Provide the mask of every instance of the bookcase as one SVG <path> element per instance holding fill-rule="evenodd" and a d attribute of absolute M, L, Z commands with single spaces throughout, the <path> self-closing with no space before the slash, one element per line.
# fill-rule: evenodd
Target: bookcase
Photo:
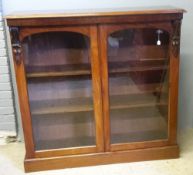
<path fill-rule="evenodd" d="M 172 158 L 176 158 L 180 155 L 176 139 L 179 66 L 180 35 L 181 21 L 185 10 L 168 7 L 170 8 L 149 8 L 141 10 L 117 9 L 109 9 L 92 12 L 87 11 L 71 12 L 61 12 L 53 13 L 49 12 L 17 13 L 7 15 L 6 18 L 10 31 L 14 62 L 25 141 L 26 153 L 24 164 L 26 172 L 71 167 L 146 160 Z"/>

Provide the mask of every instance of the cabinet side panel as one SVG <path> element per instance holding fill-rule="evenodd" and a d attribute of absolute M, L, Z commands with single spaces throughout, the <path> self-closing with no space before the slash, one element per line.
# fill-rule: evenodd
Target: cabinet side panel
<path fill-rule="evenodd" d="M 29 105 L 27 89 L 26 82 L 24 65 L 23 60 L 24 58 L 22 52 L 21 52 L 18 56 L 14 47 L 14 41 L 15 33 L 14 35 L 13 32 L 15 32 L 11 30 L 10 35 L 11 33 L 12 41 L 13 53 L 14 65 L 16 76 L 17 86 L 19 98 L 20 108 L 22 120 L 23 129 L 24 133 L 25 144 L 26 150 L 26 157 L 31 158 L 35 157 L 34 156 L 34 145 L 32 132 L 31 121 Z M 17 34 L 19 35 L 19 33 L 16 34 L 17 36 Z M 18 37 L 19 40 L 19 36 Z"/>
<path fill-rule="evenodd" d="M 180 37 L 181 21 L 179 20 L 175 20 L 177 21 L 172 22 L 173 27 L 173 31 L 171 36 L 170 53 L 170 93 L 169 91 L 170 97 L 169 96 L 170 101 L 169 114 L 170 114 L 169 125 L 169 139 L 171 145 L 176 144 L 177 130 L 177 118 L 178 100 L 178 93 L 179 75 L 179 61 L 180 55 L 179 57 L 180 49 Z"/>

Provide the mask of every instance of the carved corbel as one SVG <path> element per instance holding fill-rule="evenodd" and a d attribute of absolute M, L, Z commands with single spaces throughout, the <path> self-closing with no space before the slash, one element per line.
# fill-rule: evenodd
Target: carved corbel
<path fill-rule="evenodd" d="M 181 25 L 181 20 L 176 20 L 172 22 L 173 29 L 172 42 L 172 52 L 175 57 L 178 57 L 180 52 L 180 41 Z"/>
<path fill-rule="evenodd" d="M 21 44 L 19 38 L 19 28 L 17 27 L 10 27 L 11 40 L 12 48 L 14 56 L 14 58 L 17 65 L 18 63 L 18 66 L 21 62 L 21 52 L 22 52 L 21 48 Z"/>

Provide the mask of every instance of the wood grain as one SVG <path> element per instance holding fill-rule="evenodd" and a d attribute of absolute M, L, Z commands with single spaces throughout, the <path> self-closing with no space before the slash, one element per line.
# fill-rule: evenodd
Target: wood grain
<path fill-rule="evenodd" d="M 100 69 L 101 73 L 102 91 L 103 110 L 104 130 L 104 135 L 105 151 L 110 151 L 110 125 L 109 108 L 109 86 L 108 73 L 108 69 L 107 52 L 107 42 L 106 27 L 104 26 L 100 26 L 99 29 L 99 34 L 98 38 L 100 45 L 99 43 L 100 49 L 100 61 L 101 67 Z"/>
<path fill-rule="evenodd" d="M 176 47 L 172 45 L 172 41 L 171 40 L 170 51 L 170 89 L 169 95 L 170 93 L 169 100 L 169 134 L 170 144 L 175 144 L 177 141 L 177 117 L 178 101 L 178 97 L 179 79 L 179 72 L 180 50 L 177 51 L 178 54 L 177 55 L 173 52 L 173 47 Z M 181 25 L 177 26 L 174 25 L 173 28 L 171 35 L 172 36 L 174 35 L 174 31 L 177 30 L 178 32 L 177 34 L 180 39 Z M 179 22 L 181 21 L 177 21 L 175 22 Z M 172 26 L 172 23 L 171 24 Z"/>
<path fill-rule="evenodd" d="M 11 27 L 15 27 L 19 33 L 19 39 L 23 46 L 22 50 L 21 64 L 14 62 L 20 103 L 26 150 L 25 167 L 26 172 L 72 167 L 136 161 L 157 159 L 174 158 L 179 157 L 179 149 L 176 144 L 177 130 L 177 117 L 179 62 L 179 45 L 174 45 L 180 37 L 180 25 L 176 24 L 182 21 L 184 9 L 168 8 L 126 9 L 110 9 L 95 11 L 89 11 L 46 13 L 31 13 L 15 14 L 6 16 L 7 24 Z M 91 142 L 88 146 L 60 148 L 61 143 L 71 139 L 77 143 L 82 135 L 78 139 L 71 131 L 64 135 L 51 133 L 52 127 L 45 131 L 45 127 L 57 118 L 64 123 L 71 117 L 76 128 L 82 122 L 80 113 L 86 114 L 86 121 L 94 109 L 96 145 Z M 134 30 L 133 40 L 129 40 L 130 44 L 121 43 L 120 55 L 116 56 L 116 49 L 109 47 L 108 36 L 123 30 L 129 30 L 130 34 Z M 32 131 L 32 120 L 41 124 L 43 133 L 34 132 L 39 139 L 35 140 Z M 52 138 L 59 146 L 35 151 L 34 141 L 38 141 L 44 146 L 53 145 Z M 163 29 L 162 46 L 156 47 L 157 38 L 156 30 Z M 92 93 L 89 87 L 90 77 L 92 77 Z M 51 89 L 59 91 L 53 95 L 49 94 Z M 135 126 L 128 128 L 128 121 L 131 126 L 135 119 Z M 150 129 L 146 127 L 146 123 L 154 125 Z M 75 82 L 82 78 L 86 79 L 80 83 Z M 137 124 L 143 120 L 143 128 Z M 155 110 L 149 116 L 150 108 Z M 74 81 L 65 84 L 66 80 Z M 118 125 L 122 122 L 122 128 Z M 128 142 L 124 143 L 128 136 Z M 44 98 L 43 92 L 47 93 Z M 68 94 L 70 88 L 72 93 Z M 143 109 L 148 110 L 146 114 Z M 47 116 L 50 120 L 45 120 Z M 90 133 L 84 137 L 89 137 Z M 47 137 L 46 132 L 50 133 Z"/>
<path fill-rule="evenodd" d="M 26 152 L 26 158 L 32 158 L 35 156 L 34 151 L 34 143 L 32 129 L 32 125 L 30 111 L 29 103 L 29 99 L 27 91 L 27 85 L 25 77 L 25 72 L 23 59 L 24 59 L 22 54 L 21 57 L 22 61 L 20 65 L 17 64 L 14 58 L 14 65 L 16 76 L 17 85 L 19 100 L 21 114 L 22 120 L 22 124 L 24 136 Z M 13 56 L 14 57 L 15 57 L 14 53 Z"/>
<path fill-rule="evenodd" d="M 29 27 L 22 28 L 20 32 L 20 37 L 22 41 L 25 37 L 32 35 L 40 33 L 53 32 L 69 32 L 80 33 L 84 35 L 89 36 L 89 26 L 80 27 L 66 26 L 68 27 L 63 28 L 65 27 L 51 27 L 53 28 L 48 27 L 44 28 L 40 27 L 33 28 L 33 29 Z"/>
<path fill-rule="evenodd" d="M 139 15 L 143 14 L 144 15 L 149 14 L 153 15 L 158 14 L 167 14 L 182 13 L 187 12 L 183 9 L 177 8 L 169 6 L 159 6 L 155 7 L 147 7 L 127 8 L 115 8 L 95 9 L 78 9 L 74 10 L 54 11 L 35 11 L 17 12 L 5 16 L 6 19 L 31 18 L 49 18 L 72 17 L 82 17 L 87 16 L 85 17 L 92 16 L 108 16 L 127 15 Z"/>
<path fill-rule="evenodd" d="M 35 151 L 35 158 L 40 158 L 51 157 L 55 157 L 69 155 L 86 154 L 93 153 L 97 152 L 97 147 L 95 146 L 87 146 L 83 147 L 79 147 L 65 148 L 58 149 L 44 150 Z"/>
<path fill-rule="evenodd" d="M 158 22 L 174 20 L 178 19 L 181 20 L 184 14 L 180 13 L 166 13 L 164 14 L 157 14 L 151 15 L 153 14 L 139 15 L 135 14 L 131 15 L 127 15 L 107 16 L 97 16 L 73 17 L 59 18 L 55 17 L 51 18 L 23 18 L 7 19 L 7 24 L 10 26 L 28 26 L 26 27 L 33 26 L 40 26 L 44 27 L 49 26 L 60 26 L 79 25 L 86 25 L 93 24 L 91 25 L 104 24 L 117 24 L 130 23 L 128 24 L 137 23 L 142 23 L 146 22 L 146 24 L 149 22 Z"/>
<path fill-rule="evenodd" d="M 114 163 L 132 162 L 141 161 L 154 160 L 161 159 L 178 158 L 179 156 L 179 150 L 178 146 L 174 145 L 172 146 L 160 147 L 144 149 L 139 149 L 127 151 L 123 151 L 111 153 L 108 152 L 104 153 L 88 154 L 76 156 L 67 156 L 55 157 L 51 159 L 49 158 L 29 159 L 25 159 L 25 171 L 27 172 L 38 171 L 56 169 L 85 166 L 100 165 Z"/>
<path fill-rule="evenodd" d="M 100 76 L 101 78 L 100 72 L 100 68 L 99 51 L 97 33 L 97 27 L 95 26 L 91 26 L 90 28 L 91 42 L 91 60 L 92 74 L 93 92 L 94 105 L 95 119 L 96 132 L 96 136 L 97 152 L 105 151 L 104 150 L 104 145 L 103 124 L 102 105 L 102 98 L 101 87 L 101 83 Z"/>

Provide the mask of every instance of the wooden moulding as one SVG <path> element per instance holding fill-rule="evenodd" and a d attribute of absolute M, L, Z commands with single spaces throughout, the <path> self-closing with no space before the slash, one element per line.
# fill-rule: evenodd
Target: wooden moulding
<path fill-rule="evenodd" d="M 13 13 L 5 16 L 5 18 L 10 19 L 15 19 L 22 18 L 20 19 L 26 18 L 30 19 L 31 18 L 47 18 L 58 17 L 56 18 L 65 17 L 73 17 L 102 16 L 111 16 L 130 15 L 134 15 L 134 14 L 138 15 L 151 14 L 149 15 L 162 14 L 167 14 L 182 13 L 187 12 L 183 9 L 182 9 L 170 6 L 152 6 L 148 7 L 134 7 L 126 8 L 128 7 L 122 8 L 113 8 L 93 9 L 81 9 L 69 10 L 45 11 L 33 11 L 15 12 Z"/>
<path fill-rule="evenodd" d="M 176 144 L 172 146 L 161 147 L 153 148 L 141 149 L 126 151 L 122 151 L 110 153 L 110 152 L 79 155 L 64 156 L 48 158 L 47 158 L 25 159 L 24 166 L 25 166 L 25 170 L 26 172 L 39 171 L 57 169 L 69 168 L 76 167 L 87 166 L 98 165 L 114 163 L 133 162 L 139 161 L 156 160 L 161 159 L 178 158 L 179 156 L 179 148 Z"/>
<path fill-rule="evenodd" d="M 139 19 L 139 15 L 130 15 L 110 16 L 95 16 L 75 17 L 64 17 L 59 18 L 55 17 L 51 18 L 38 18 L 40 19 L 34 18 L 20 18 L 12 19 L 7 18 L 7 22 L 8 26 L 28 26 L 26 27 L 33 26 L 59 26 L 64 25 L 62 26 L 76 25 L 103 24 L 110 24 L 115 23 L 113 24 L 128 23 L 136 23 L 136 22 L 140 23 L 149 22 L 153 22 L 157 21 L 158 22 L 169 21 L 178 19 L 181 20 L 182 18 L 182 13 L 176 13 L 172 14 L 157 14 L 151 15 L 153 14 L 147 14 L 143 16 L 141 15 Z"/>

